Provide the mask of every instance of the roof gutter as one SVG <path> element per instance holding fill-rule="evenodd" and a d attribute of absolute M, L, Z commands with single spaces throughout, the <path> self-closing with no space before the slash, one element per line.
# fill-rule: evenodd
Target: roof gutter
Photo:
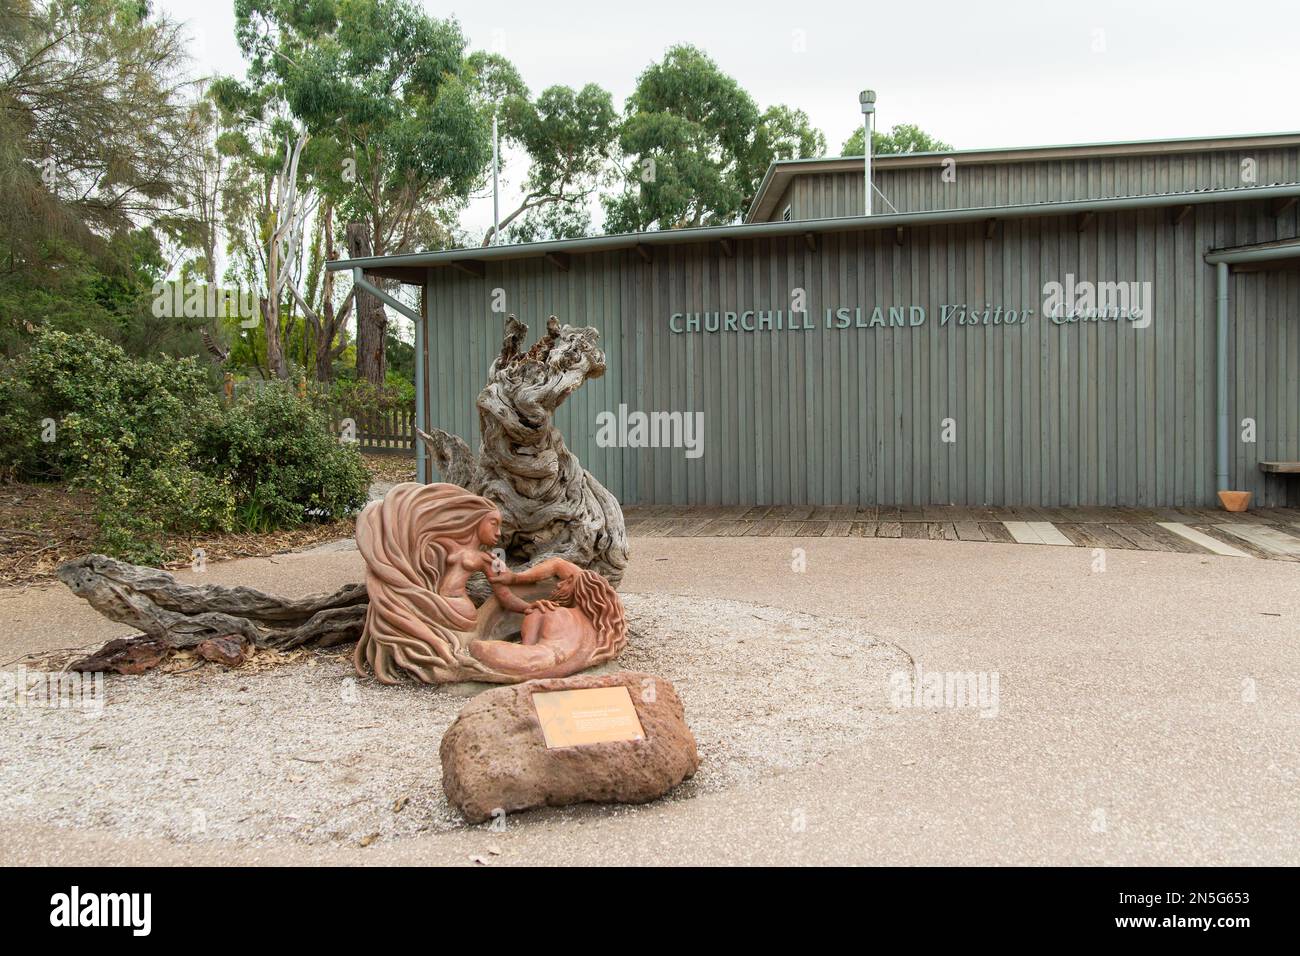
<path fill-rule="evenodd" d="M 1300 257 L 1300 237 L 1289 244 L 1283 244 L 1260 248 L 1250 248 L 1226 250 L 1206 253 L 1205 262 L 1216 265 L 1233 265 L 1296 258 Z"/>
<path fill-rule="evenodd" d="M 556 253 L 576 254 L 633 248 L 735 239 L 773 238 L 809 234 L 883 230 L 893 228 L 1007 219 L 1065 216 L 1088 212 L 1109 212 L 1233 201 L 1256 201 L 1300 197 L 1300 183 L 1277 186 L 1259 186 L 1154 195 L 943 210 L 922 212 L 771 223 L 754 223 L 599 236 L 573 240 L 555 240 L 535 243 L 466 248 L 443 251 L 328 261 L 325 267 L 331 271 L 407 267 L 429 267 L 467 261 L 485 261 L 540 257 Z"/>

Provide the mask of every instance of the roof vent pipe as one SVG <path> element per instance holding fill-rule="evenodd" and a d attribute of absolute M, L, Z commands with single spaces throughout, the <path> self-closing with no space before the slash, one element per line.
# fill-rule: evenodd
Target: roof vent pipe
<path fill-rule="evenodd" d="M 872 177 L 871 173 L 872 159 L 872 129 L 876 95 L 873 90 L 863 90 L 859 95 L 860 106 L 864 117 L 864 166 L 865 170 L 864 189 L 864 215 L 868 216 L 872 215 Z"/>

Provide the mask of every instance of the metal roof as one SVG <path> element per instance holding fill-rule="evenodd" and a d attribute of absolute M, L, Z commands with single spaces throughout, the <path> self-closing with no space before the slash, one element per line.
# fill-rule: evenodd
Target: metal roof
<path fill-rule="evenodd" d="M 501 245 L 330 261 L 325 266 L 332 271 L 360 268 L 373 275 L 413 282 L 423 279 L 411 270 L 452 265 L 475 268 L 487 261 L 548 257 L 560 263 L 568 255 L 639 247 L 647 254 L 654 246 L 888 229 L 913 226 L 1071 215 L 1224 202 L 1283 200 L 1300 197 L 1300 183 L 1275 184 L 1093 199 L 951 209 L 883 215 L 783 222 L 746 223 L 723 226 L 690 228 L 508 245 Z"/>
<path fill-rule="evenodd" d="M 1018 147 L 1005 147 L 873 155 L 873 169 L 889 169 L 934 165 L 946 158 L 958 158 L 963 164 L 1033 162 L 1039 161 L 1216 151 L 1247 148 L 1274 148 L 1300 145 L 1300 131 L 1148 140 Z M 768 168 L 745 217 L 746 222 L 756 221 L 768 214 L 784 192 L 789 180 L 796 175 L 823 174 L 842 172 L 863 173 L 863 158 L 838 156 L 774 161 Z"/>

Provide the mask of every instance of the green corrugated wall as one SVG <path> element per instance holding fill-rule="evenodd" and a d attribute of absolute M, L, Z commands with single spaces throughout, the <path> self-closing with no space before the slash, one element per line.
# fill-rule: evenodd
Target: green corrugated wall
<path fill-rule="evenodd" d="M 475 398 L 500 343 L 505 314 L 491 312 L 493 289 L 505 290 L 505 307 L 530 325 L 534 339 L 549 315 L 599 328 L 610 371 L 574 394 L 558 416 L 569 446 L 624 503 L 731 504 L 1208 505 L 1214 503 L 1214 271 L 1202 261 L 1206 250 L 1300 235 L 1295 207 L 1278 217 L 1266 201 L 1197 205 L 1176 225 L 1166 209 L 1098 215 L 1082 228 L 1073 216 L 999 222 L 989 237 L 984 224 L 909 228 L 899 244 L 893 231 L 822 234 L 812 250 L 802 237 L 737 241 L 730 257 L 716 243 L 657 247 L 649 264 L 634 250 L 572 256 L 568 272 L 541 258 L 488 262 L 482 279 L 445 267 L 430 270 L 427 290 L 428 422 L 457 432 L 477 448 Z M 1300 503 L 1300 480 L 1260 475 L 1258 459 L 1300 460 L 1300 272 L 1242 272 L 1233 276 L 1232 401 L 1234 487 L 1255 492 L 1257 505 Z M 923 305 L 930 317 L 922 328 L 783 332 L 671 334 L 667 322 L 673 312 L 786 309 L 795 288 L 803 288 L 815 319 L 829 306 Z M 1059 327 L 1042 318 L 1042 284 L 1071 272 L 1083 280 L 1153 282 L 1154 319 L 1146 330 L 1115 323 Z M 603 449 L 595 445 L 596 415 L 623 402 L 635 410 L 705 412 L 705 455 L 688 461 L 680 449 Z M 940 329 L 937 311 L 942 302 L 992 303 L 1037 310 L 1029 325 Z M 1245 416 L 1257 420 L 1259 442 L 1242 444 L 1237 425 Z M 955 418 L 957 442 L 941 442 L 941 420 Z"/>

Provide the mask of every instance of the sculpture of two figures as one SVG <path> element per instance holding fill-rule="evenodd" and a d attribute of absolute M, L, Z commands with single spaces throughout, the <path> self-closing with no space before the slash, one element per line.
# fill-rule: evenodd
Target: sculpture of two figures
<path fill-rule="evenodd" d="M 546 558 L 524 571 L 512 572 L 489 549 L 498 544 L 502 517 L 493 503 L 456 485 L 403 483 L 366 508 L 358 519 L 356 541 L 366 563 L 369 606 L 353 662 L 361 674 L 368 667 L 382 683 L 396 683 L 405 675 L 426 683 L 477 681 L 500 683 L 567 676 L 618 656 L 627 640 L 622 602 L 605 577 L 560 558 Z M 477 608 L 466 587 L 477 571 L 486 575 L 493 595 Z M 548 595 L 542 583 L 553 579 L 557 584 Z M 512 590 L 524 588 L 528 601 Z"/>

